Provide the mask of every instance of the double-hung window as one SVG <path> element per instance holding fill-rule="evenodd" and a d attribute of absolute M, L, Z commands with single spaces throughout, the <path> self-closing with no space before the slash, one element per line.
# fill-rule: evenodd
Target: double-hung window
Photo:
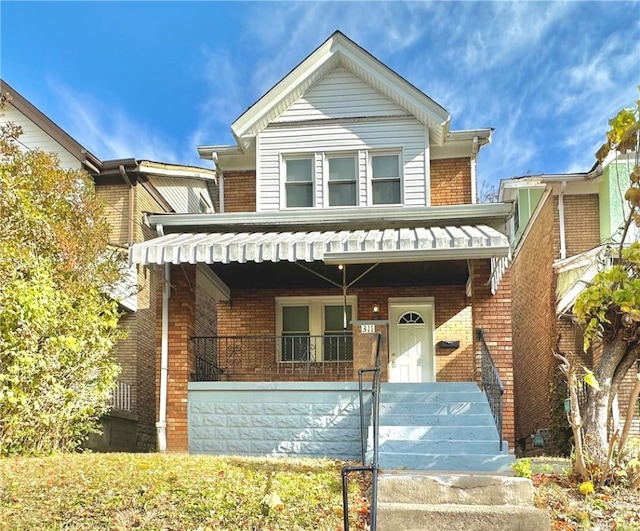
<path fill-rule="evenodd" d="M 281 336 L 280 344 L 279 361 L 286 362 L 304 361 L 313 362 L 345 361 L 353 359 L 352 322 L 356 305 L 356 297 L 348 296 L 346 306 L 342 297 L 286 297 L 276 299 L 277 317 L 277 333 Z"/>
<path fill-rule="evenodd" d="M 357 199 L 357 165 L 355 155 L 349 156 L 332 156 L 328 157 L 328 202 L 329 206 L 355 206 Z"/>
<path fill-rule="evenodd" d="M 288 158 L 284 160 L 285 172 L 286 207 L 290 208 L 305 207 L 313 207 L 313 159 L 310 157 L 301 157 L 299 158 Z"/>
<path fill-rule="evenodd" d="M 372 204 L 376 205 L 387 204 L 401 204 L 401 173 L 400 155 L 396 153 L 392 154 L 372 154 L 370 158 L 371 162 L 371 176 L 372 198 Z"/>

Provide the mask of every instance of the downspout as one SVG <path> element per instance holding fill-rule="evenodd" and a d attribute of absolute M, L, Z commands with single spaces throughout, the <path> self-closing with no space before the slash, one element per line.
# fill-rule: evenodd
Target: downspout
<path fill-rule="evenodd" d="M 170 281 L 170 264 L 166 262 L 163 266 L 162 312 L 161 335 L 160 386 L 159 408 L 158 421 L 156 424 L 158 443 L 158 449 L 161 453 L 167 451 L 166 423 L 167 413 L 168 381 L 168 350 L 169 316 L 169 301 L 171 292 Z M 158 235 L 161 236 L 163 232 L 162 226 L 158 226 Z"/>
<path fill-rule="evenodd" d="M 560 259 L 566 258 L 566 250 L 565 229 L 564 206 L 564 195 L 567 185 L 567 181 L 562 181 L 561 188 L 558 200 L 559 225 L 560 241 Z"/>
<path fill-rule="evenodd" d="M 125 170 L 124 165 L 120 165 L 119 168 L 120 173 L 126 183 L 129 187 L 128 215 L 127 226 L 127 231 L 128 245 L 131 246 L 134 242 L 134 218 L 135 214 L 134 203 L 135 198 L 134 195 L 134 187 L 132 182 Z"/>
<path fill-rule="evenodd" d="M 218 164 L 218 154 L 214 151 L 211 156 L 212 161 L 216 170 L 217 175 L 218 191 L 218 213 L 225 213 L 224 198 L 224 172 L 219 169 Z"/>
<path fill-rule="evenodd" d="M 472 144 L 472 156 L 470 161 L 471 183 L 471 203 L 474 204 L 477 202 L 477 158 L 479 150 L 479 140 L 478 136 L 474 136 Z"/>

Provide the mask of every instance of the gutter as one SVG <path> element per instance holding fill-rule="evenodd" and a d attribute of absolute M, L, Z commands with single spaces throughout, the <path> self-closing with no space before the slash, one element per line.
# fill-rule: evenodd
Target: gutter
<path fill-rule="evenodd" d="M 337 209 L 302 209 L 298 210 L 243 213 L 191 214 L 154 214 L 149 216 L 149 223 L 153 226 L 161 224 L 166 228 L 182 229 L 197 228 L 214 231 L 219 230 L 223 227 L 232 227 L 239 230 L 244 228 L 248 230 L 270 228 L 289 231 L 305 229 L 310 230 L 328 230 L 334 227 L 345 230 L 353 230 L 357 228 L 395 228 L 417 226 L 425 227 L 452 224 L 456 225 L 473 224 L 493 224 L 503 225 L 514 213 L 514 203 L 489 203 L 427 207 L 378 207 Z"/>
<path fill-rule="evenodd" d="M 167 417 L 168 387 L 168 349 L 169 327 L 169 303 L 171 286 L 170 285 L 170 264 L 167 263 L 163 265 L 164 278 L 163 278 L 162 301 L 161 345 L 160 378 L 159 407 L 158 420 L 156 424 L 158 445 L 158 449 L 161 453 L 167 451 L 166 421 Z M 162 232 L 160 229 L 157 234 L 160 236 Z"/>
<path fill-rule="evenodd" d="M 120 164 L 118 169 L 121 175 L 126 183 L 129 187 L 128 215 L 127 226 L 128 241 L 127 243 L 130 247 L 134 242 L 134 224 L 135 212 L 134 205 L 135 197 L 134 186 L 131 180 L 125 170 L 124 165 Z"/>

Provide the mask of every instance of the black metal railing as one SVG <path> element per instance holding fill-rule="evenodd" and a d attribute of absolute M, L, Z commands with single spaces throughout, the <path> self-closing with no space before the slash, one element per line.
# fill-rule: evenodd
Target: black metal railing
<path fill-rule="evenodd" d="M 371 472 L 372 476 L 371 490 L 370 531 L 376 531 L 377 519 L 377 499 L 378 477 L 379 468 L 378 463 L 379 434 L 380 386 L 381 373 L 380 354 L 380 348 L 381 334 L 377 333 L 375 363 L 373 368 L 359 369 L 358 373 L 359 391 L 361 450 L 361 465 L 342 467 L 343 511 L 343 525 L 344 531 L 349 531 L 348 486 L 348 475 L 352 472 Z M 374 374 L 370 389 L 371 399 L 371 407 L 370 414 L 372 429 L 372 456 L 370 464 L 366 465 L 367 428 L 364 407 L 365 400 L 364 396 L 365 392 L 363 376 L 368 373 Z"/>
<path fill-rule="evenodd" d="M 481 329 L 476 329 L 476 336 L 481 345 L 481 377 L 482 387 L 488 400 L 491 411 L 498 431 L 499 441 L 499 450 L 502 451 L 503 445 L 503 401 L 504 387 L 495 364 L 492 358 L 484 337 L 484 331 Z"/>
<path fill-rule="evenodd" d="M 211 336 L 195 336 L 191 338 L 195 342 L 196 362 L 196 372 L 191 378 L 200 381 L 215 381 L 223 378 L 228 381 L 256 380 L 257 374 L 262 381 L 274 381 L 293 377 L 305 379 L 351 380 L 353 372 L 353 341 L 351 332 L 338 334 L 316 335 L 285 334 L 281 335 Z"/>

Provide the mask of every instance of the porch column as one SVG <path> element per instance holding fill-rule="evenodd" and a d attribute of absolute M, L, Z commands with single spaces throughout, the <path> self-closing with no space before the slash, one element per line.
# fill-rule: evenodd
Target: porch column
<path fill-rule="evenodd" d="M 370 320 L 365 321 L 352 321 L 353 343 L 353 379 L 357 381 L 358 377 L 358 372 L 360 369 L 373 368 L 375 365 L 375 360 L 377 341 L 377 334 L 381 333 L 380 346 L 381 380 L 387 382 L 388 350 L 388 321 L 380 320 Z"/>
<path fill-rule="evenodd" d="M 513 357 L 512 346 L 511 296 L 510 271 L 506 271 L 501 280 L 495 295 L 491 294 L 488 281 L 491 273 L 489 260 L 473 260 L 470 265 L 472 281 L 472 304 L 473 328 L 484 330 L 484 337 L 505 389 L 503 397 L 503 438 L 509 442 L 511 448 L 515 448 L 514 415 Z M 477 380 L 480 384 L 481 360 L 481 345 L 474 333 L 474 347 Z"/>
<path fill-rule="evenodd" d="M 188 452 L 187 402 L 187 391 L 190 374 L 195 371 L 195 356 L 193 343 L 190 339 L 194 334 L 195 330 L 196 286 L 196 265 L 184 265 L 177 266 L 172 265 L 170 273 L 171 285 L 171 295 L 169 299 L 168 365 L 167 415 L 166 422 L 167 452 Z M 158 326 L 159 330 L 157 335 L 158 349 L 157 368 L 160 369 L 160 355 L 161 343 L 162 309 L 161 301 L 158 305 Z"/>

